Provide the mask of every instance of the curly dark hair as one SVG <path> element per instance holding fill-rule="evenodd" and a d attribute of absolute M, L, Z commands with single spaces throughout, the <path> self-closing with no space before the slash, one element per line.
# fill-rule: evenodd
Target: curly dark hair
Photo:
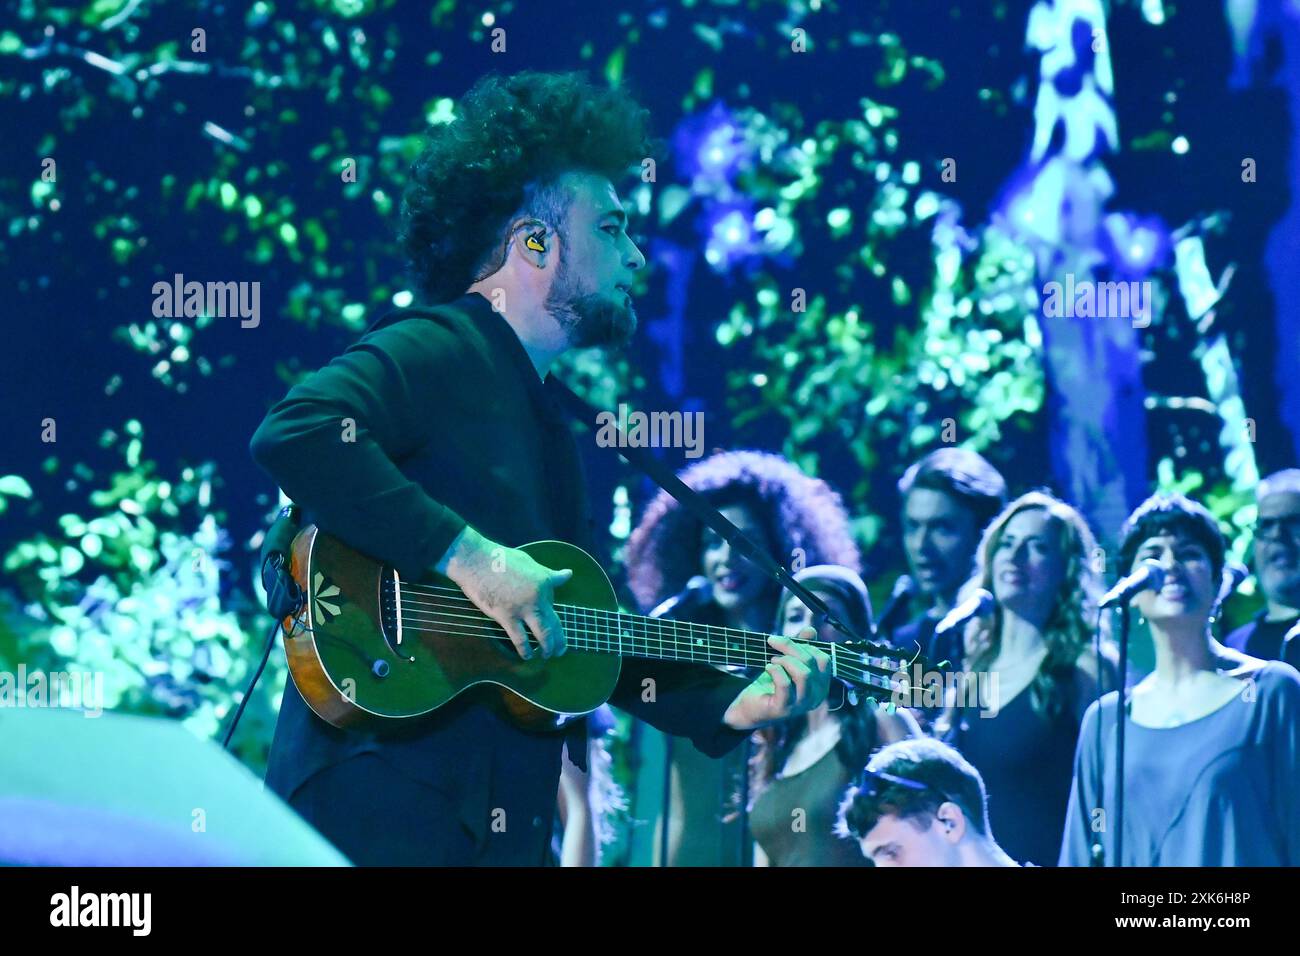
<path fill-rule="evenodd" d="M 683 470 L 678 477 L 688 486 L 704 495 L 716 508 L 738 503 L 748 505 L 764 527 L 775 550 L 774 558 L 788 565 L 797 548 L 802 550 L 803 564 L 837 564 L 856 572 L 861 570 L 858 548 L 853 541 L 841 496 L 822 480 L 810 477 L 780 455 L 756 451 L 735 451 L 715 454 Z M 645 611 L 681 589 L 699 570 L 702 524 L 665 492 L 660 492 L 650 503 L 628 541 L 625 554 L 629 588 Z"/>
<path fill-rule="evenodd" d="M 504 260 L 502 239 L 516 217 L 536 217 L 554 226 L 562 241 L 570 198 L 559 181 L 565 172 L 582 171 L 599 174 L 616 183 L 660 145 L 649 133 L 649 112 L 623 90 L 595 87 L 582 72 L 549 73 L 526 71 L 504 77 L 491 73 L 481 78 L 463 97 L 451 123 L 430 128 L 424 148 L 412 165 L 402 201 L 399 239 L 420 292 L 430 304 L 442 303 L 463 295 L 470 285 L 496 271 Z"/>

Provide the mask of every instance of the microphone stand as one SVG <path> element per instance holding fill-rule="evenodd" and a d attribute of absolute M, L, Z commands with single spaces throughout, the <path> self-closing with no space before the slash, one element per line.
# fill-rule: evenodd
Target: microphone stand
<path fill-rule="evenodd" d="M 1094 746 L 1096 765 L 1094 780 L 1097 790 L 1097 803 L 1104 805 L 1105 800 L 1104 787 L 1104 769 L 1103 726 L 1101 704 L 1104 694 L 1102 659 L 1102 615 L 1104 611 L 1099 608 L 1094 629 L 1094 652 L 1098 668 L 1098 677 L 1095 696 L 1096 714 L 1096 729 Z M 1090 867 L 1101 867 L 1105 865 L 1104 839 L 1096 830 L 1090 846 Z"/>
<path fill-rule="evenodd" d="M 1115 731 L 1115 784 L 1116 788 L 1115 805 L 1115 866 L 1122 867 L 1124 799 L 1124 761 L 1125 729 L 1128 707 L 1126 678 L 1128 662 L 1129 636 L 1129 602 L 1126 598 L 1121 606 L 1119 636 L 1119 652 L 1117 704 L 1117 721 Z M 1098 673 L 1100 682 L 1101 671 L 1099 660 Z"/>
<path fill-rule="evenodd" d="M 1115 737 L 1115 812 L 1114 817 L 1115 847 L 1114 866 L 1122 866 L 1124 802 L 1124 756 L 1125 734 L 1128 713 L 1127 680 L 1130 621 L 1129 617 L 1130 603 L 1135 595 L 1148 587 L 1158 589 L 1164 578 L 1164 570 L 1153 560 L 1149 559 L 1142 564 L 1147 567 L 1144 578 L 1135 573 L 1120 581 L 1102 601 L 1102 606 L 1109 606 L 1113 600 L 1119 608 L 1119 664 Z M 1099 752 L 1099 773 L 1102 783 L 1098 798 L 1104 805 L 1104 766 Z M 1100 701 L 1101 660 L 1098 656 L 1098 692 Z M 1101 737 L 1101 713 L 1098 709 L 1098 741 Z M 1098 629 L 1098 649 L 1100 649 L 1100 633 Z"/>
<path fill-rule="evenodd" d="M 671 734 L 663 733 L 664 745 L 664 769 L 661 812 L 660 853 L 659 866 L 666 868 L 669 864 L 669 828 L 671 812 L 671 792 L 673 749 L 674 738 Z M 678 608 L 687 603 L 689 591 L 685 591 L 674 598 L 667 599 L 650 611 L 648 617 L 657 619 L 670 617 Z"/>

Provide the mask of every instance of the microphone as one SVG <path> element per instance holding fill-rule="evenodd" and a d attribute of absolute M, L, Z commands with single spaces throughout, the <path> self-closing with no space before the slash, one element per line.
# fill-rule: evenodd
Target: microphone
<path fill-rule="evenodd" d="M 702 575 L 694 575 L 680 592 L 666 599 L 654 608 L 647 616 L 656 619 L 669 617 L 683 610 L 705 603 L 712 598 L 712 587 L 707 578 Z"/>
<path fill-rule="evenodd" d="M 916 590 L 915 582 L 909 575 L 903 574 L 896 579 L 888 599 L 875 627 L 875 632 L 888 638 L 900 613 L 906 610 L 908 602 Z"/>
<path fill-rule="evenodd" d="M 1222 574 L 1221 586 L 1216 601 L 1216 607 L 1224 602 L 1236 591 L 1249 575 L 1249 569 L 1239 561 L 1229 560 L 1225 564 Z"/>
<path fill-rule="evenodd" d="M 1123 578 L 1104 596 L 1099 604 L 1099 609 L 1104 609 L 1119 603 L 1127 604 L 1130 599 L 1142 591 L 1147 589 L 1158 590 L 1164 585 L 1165 569 L 1151 558 L 1143 561 L 1138 570 Z"/>
<path fill-rule="evenodd" d="M 301 510 L 297 505 L 289 504 L 282 508 L 272 526 L 265 536 L 260 553 L 261 561 L 261 580 L 265 591 L 268 611 L 278 620 L 294 614 L 301 606 L 304 596 L 289 572 L 292 543 L 298 531 L 301 517 Z"/>
<path fill-rule="evenodd" d="M 939 623 L 935 628 L 934 637 L 938 638 L 978 617 L 988 615 L 995 607 L 995 599 L 988 590 L 981 588 L 973 592 L 971 596 L 951 610 Z"/>

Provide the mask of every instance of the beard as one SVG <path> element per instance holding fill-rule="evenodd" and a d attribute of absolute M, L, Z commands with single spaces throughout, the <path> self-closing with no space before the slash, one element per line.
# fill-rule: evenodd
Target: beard
<path fill-rule="evenodd" d="M 621 347 L 630 343 L 637 326 L 637 316 L 629 298 L 624 301 L 617 301 L 608 296 L 580 291 L 562 260 L 558 272 L 545 301 L 545 308 L 557 321 L 565 333 L 570 346 L 574 348 L 609 347 Z"/>

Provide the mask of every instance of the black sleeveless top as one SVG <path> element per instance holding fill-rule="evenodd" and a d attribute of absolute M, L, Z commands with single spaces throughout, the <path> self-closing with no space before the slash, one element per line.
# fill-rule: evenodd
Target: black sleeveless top
<path fill-rule="evenodd" d="M 1011 858 L 1044 866 L 1055 866 L 1060 852 L 1073 774 L 1073 762 L 1080 722 L 1074 700 L 1067 704 L 1054 719 L 1038 714 L 1032 707 L 1029 686 L 999 710 L 996 717 L 982 717 L 979 708 L 963 708 L 952 743 L 982 775 L 988 796 L 988 810 L 993 837 Z"/>
<path fill-rule="evenodd" d="M 753 836 L 768 857 L 771 866 L 871 866 L 856 840 L 838 838 L 832 831 L 840 802 L 851 781 L 851 771 L 843 765 L 836 746 L 811 766 L 791 776 L 774 779 L 755 801 L 750 814 L 750 826 Z"/>

